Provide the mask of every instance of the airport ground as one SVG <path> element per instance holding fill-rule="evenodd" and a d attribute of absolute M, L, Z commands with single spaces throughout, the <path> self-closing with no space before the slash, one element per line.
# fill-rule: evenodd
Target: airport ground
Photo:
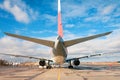
<path fill-rule="evenodd" d="M 61 68 L 45 69 L 38 68 L 37 66 L 29 67 L 0 67 L 0 80 L 119 80 L 120 78 L 120 64 L 111 66 L 105 65 L 98 65 L 86 64 L 82 64 L 81 66 L 74 68 L 76 69 Z"/>

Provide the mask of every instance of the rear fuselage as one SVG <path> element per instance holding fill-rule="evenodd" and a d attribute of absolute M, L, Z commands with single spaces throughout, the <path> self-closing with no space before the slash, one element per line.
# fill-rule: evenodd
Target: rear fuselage
<path fill-rule="evenodd" d="M 63 37 L 58 36 L 55 42 L 54 48 L 52 50 L 54 57 L 53 59 L 56 64 L 63 64 L 65 61 L 67 57 L 67 50 L 65 46 L 64 47 L 64 42 L 62 38 Z"/>

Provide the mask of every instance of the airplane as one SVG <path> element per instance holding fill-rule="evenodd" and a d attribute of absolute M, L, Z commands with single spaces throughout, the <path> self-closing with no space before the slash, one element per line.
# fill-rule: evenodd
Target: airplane
<path fill-rule="evenodd" d="M 39 60 L 39 65 L 42 66 L 46 66 L 48 70 L 49 69 L 52 68 L 50 63 L 53 62 L 56 64 L 60 65 L 66 63 L 66 62 L 69 63 L 68 69 L 69 68 L 73 68 L 73 65 L 75 65 L 76 66 L 80 65 L 80 59 L 85 58 L 93 57 L 95 56 L 99 56 L 102 54 L 96 54 L 87 56 L 77 57 L 69 59 L 67 57 L 68 52 L 67 51 L 67 47 L 69 47 L 79 43 L 94 39 L 100 37 L 107 35 L 113 32 L 111 31 L 100 34 L 90 36 L 81 38 L 79 38 L 71 40 L 64 41 L 63 38 L 63 30 L 61 18 L 61 5 L 60 0 L 58 0 L 58 35 L 56 39 L 56 41 L 46 40 L 34 38 L 29 37 L 25 36 L 17 35 L 18 34 L 13 34 L 5 32 L 6 35 L 21 39 L 37 43 L 43 45 L 47 46 L 51 48 L 52 48 L 53 58 L 53 59 L 38 58 L 29 56 L 18 55 L 12 54 L 6 54 L 4 55 L 8 55 L 17 57 L 21 57 L 37 59 Z M 72 64 L 71 60 L 72 62 L 73 60 L 73 64 Z M 3 53 L 0 53 L 1 54 L 5 54 Z"/>

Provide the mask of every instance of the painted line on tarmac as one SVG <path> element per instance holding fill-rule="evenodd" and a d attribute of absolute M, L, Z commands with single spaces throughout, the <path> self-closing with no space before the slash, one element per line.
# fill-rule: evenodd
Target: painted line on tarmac
<path fill-rule="evenodd" d="M 56 80 L 60 80 L 61 78 L 61 71 L 59 67 L 58 72 L 58 78 L 57 76 L 58 79 Z"/>

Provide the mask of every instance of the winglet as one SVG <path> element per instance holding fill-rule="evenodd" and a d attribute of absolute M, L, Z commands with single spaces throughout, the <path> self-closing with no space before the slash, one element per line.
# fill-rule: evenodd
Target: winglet
<path fill-rule="evenodd" d="M 62 37 L 63 37 L 63 31 L 61 18 L 61 7 L 60 0 L 58 0 L 58 35 Z"/>

